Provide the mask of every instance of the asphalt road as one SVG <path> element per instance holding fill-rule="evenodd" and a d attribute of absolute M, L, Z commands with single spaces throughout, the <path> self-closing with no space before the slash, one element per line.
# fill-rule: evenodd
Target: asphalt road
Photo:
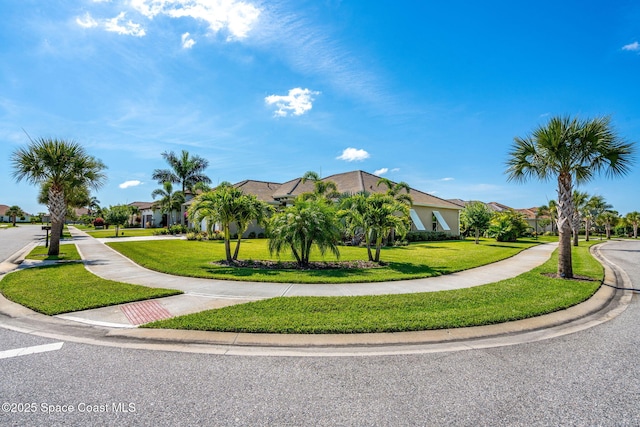
<path fill-rule="evenodd" d="M 111 348 L 67 342 L 58 350 L 0 359 L 0 425 L 122 425 L 353 426 L 454 425 L 458 426 L 533 425 L 598 425 L 609 426 L 640 425 L 640 369 L 637 362 L 640 357 L 640 305 L 635 294 L 633 301 L 621 315 L 599 326 L 573 334 L 540 342 L 488 349 L 404 356 L 364 357 L 240 357 Z M 626 270 L 636 287 L 640 288 L 639 260 L 640 242 L 609 243 L 603 253 Z M 0 329 L 0 351 L 61 342 Z"/>
<path fill-rule="evenodd" d="M 0 262 L 7 260 L 8 258 L 31 242 L 45 238 L 45 234 L 46 232 L 41 229 L 41 225 L 19 224 L 17 227 L 0 228 Z"/>

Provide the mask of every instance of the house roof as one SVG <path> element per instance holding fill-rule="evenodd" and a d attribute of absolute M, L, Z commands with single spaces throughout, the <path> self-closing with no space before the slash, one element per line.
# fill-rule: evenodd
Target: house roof
<path fill-rule="evenodd" d="M 137 201 L 135 202 L 129 203 L 129 206 L 134 206 L 141 210 L 151 209 L 154 203 L 152 202 L 147 202 Z"/>
<path fill-rule="evenodd" d="M 274 193 L 283 185 L 279 183 L 251 180 L 245 180 L 232 185 L 242 190 L 246 194 L 252 194 L 256 196 L 259 200 L 269 203 L 274 203 Z"/>
<path fill-rule="evenodd" d="M 6 212 L 9 208 L 9 206 L 1 204 L 0 207 L 0 216 L 4 216 Z"/>
<path fill-rule="evenodd" d="M 361 170 L 357 170 L 333 175 L 323 178 L 322 181 L 331 181 L 335 183 L 339 193 L 357 194 L 362 192 L 375 193 L 383 193 L 388 190 L 384 185 L 378 186 L 380 177 Z M 273 199 L 293 198 L 305 192 L 312 192 L 314 188 L 313 181 L 307 181 L 303 184 L 300 177 L 283 184 L 273 195 Z M 411 188 L 409 195 L 412 197 L 414 205 L 433 206 L 459 210 L 460 206 L 427 193 Z"/>

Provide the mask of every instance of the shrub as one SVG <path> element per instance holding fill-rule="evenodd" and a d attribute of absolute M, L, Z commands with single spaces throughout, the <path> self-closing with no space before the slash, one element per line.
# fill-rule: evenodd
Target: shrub
<path fill-rule="evenodd" d="M 440 231 L 410 231 L 406 237 L 409 242 L 435 241 L 455 240 L 459 240 L 461 236 L 450 235 L 444 232 Z"/>
<path fill-rule="evenodd" d="M 184 234 L 188 231 L 186 225 L 176 224 L 171 226 L 168 229 L 168 234 L 174 235 L 179 234 Z"/>
<path fill-rule="evenodd" d="M 99 217 L 97 217 L 93 222 L 94 227 L 98 227 L 106 225 L 105 224 L 105 222 L 103 218 Z"/>
<path fill-rule="evenodd" d="M 195 240 L 200 240 L 202 239 L 198 239 L 198 234 L 193 232 L 188 232 L 186 235 L 186 239 L 190 241 Z"/>
<path fill-rule="evenodd" d="M 252 231 L 248 234 L 248 238 L 252 239 L 256 238 L 256 233 L 253 231 Z"/>
<path fill-rule="evenodd" d="M 169 234 L 169 230 L 166 228 L 158 228 L 153 231 L 153 235 L 167 235 Z"/>
<path fill-rule="evenodd" d="M 259 234 L 258 232 L 257 238 L 265 238 L 265 234 L 264 232 L 260 232 Z"/>

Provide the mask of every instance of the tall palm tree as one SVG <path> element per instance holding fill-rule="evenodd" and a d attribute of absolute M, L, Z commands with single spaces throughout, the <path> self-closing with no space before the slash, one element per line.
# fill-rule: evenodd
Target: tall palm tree
<path fill-rule="evenodd" d="M 531 135 L 524 138 L 515 137 L 510 153 L 506 171 L 509 180 L 524 182 L 530 178 L 537 178 L 544 181 L 556 177 L 558 186 L 558 218 L 557 222 L 560 236 L 559 240 L 558 275 L 563 278 L 573 278 L 571 251 L 571 220 L 574 210 L 572 197 L 573 185 L 588 182 L 597 174 L 603 172 L 609 177 L 625 175 L 629 171 L 634 150 L 633 143 L 624 142 L 613 129 L 608 117 L 597 118 L 589 120 L 581 120 L 569 117 L 553 117 L 546 125 L 536 128 Z"/>
<path fill-rule="evenodd" d="M 152 198 L 161 197 L 157 204 L 160 208 L 161 211 L 167 215 L 167 226 L 174 223 L 173 211 L 180 211 L 182 205 L 185 201 L 184 194 L 180 191 L 174 191 L 172 183 L 169 181 L 164 181 L 162 189 L 157 189 L 152 192 Z"/>
<path fill-rule="evenodd" d="M 12 222 L 12 226 L 15 227 L 16 225 L 16 217 L 24 215 L 24 211 L 18 206 L 16 205 L 12 205 L 14 206 L 9 207 L 6 212 L 6 215 L 10 217 Z"/>
<path fill-rule="evenodd" d="M 65 196 L 65 189 L 81 187 L 98 189 L 102 186 L 106 178 L 102 171 L 107 167 L 102 162 L 87 154 L 83 147 L 76 142 L 47 138 L 39 138 L 31 141 L 27 147 L 16 150 L 11 157 L 13 169 L 13 176 L 18 182 L 24 179 L 33 184 L 41 186 L 48 183 L 48 204 L 52 222 L 51 239 L 48 254 L 52 256 L 59 255 L 60 239 L 67 209 L 67 200 Z"/>
<path fill-rule="evenodd" d="M 586 192 L 582 192 L 578 190 L 573 190 L 573 197 L 574 211 L 571 220 L 571 225 L 573 236 L 573 246 L 578 246 L 578 241 L 579 233 L 582 222 L 582 215 L 585 209 L 589 196 Z"/>
<path fill-rule="evenodd" d="M 613 208 L 613 206 L 607 203 L 603 197 L 599 195 L 595 195 L 590 197 L 586 204 L 583 216 L 585 217 L 585 240 L 589 242 L 591 227 L 595 220 L 604 212 Z"/>
<path fill-rule="evenodd" d="M 160 183 L 169 182 L 181 185 L 181 193 L 186 196 L 188 191 L 195 196 L 197 183 L 210 184 L 211 180 L 204 172 L 209 164 L 208 160 L 196 155 L 191 156 L 187 150 L 182 150 L 181 155 L 176 155 L 173 151 L 169 152 L 163 152 L 162 156 L 170 166 L 170 169 L 156 169 L 153 173 L 152 178 Z M 184 215 L 181 215 L 181 224 L 184 224 Z"/>
<path fill-rule="evenodd" d="M 626 222 L 632 226 L 633 228 L 633 238 L 637 240 L 638 230 L 638 226 L 640 223 L 640 212 L 634 211 L 626 214 L 625 217 Z"/>

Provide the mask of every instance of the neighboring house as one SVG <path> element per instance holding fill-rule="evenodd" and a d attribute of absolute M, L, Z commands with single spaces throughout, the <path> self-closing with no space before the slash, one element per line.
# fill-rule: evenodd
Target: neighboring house
<path fill-rule="evenodd" d="M 140 212 L 141 222 L 141 228 L 153 228 L 162 226 L 166 225 L 167 221 L 167 215 L 162 213 L 160 209 L 155 206 L 154 202 L 145 202 L 137 201 L 128 204 L 128 206 L 134 206 L 138 208 Z"/>
<path fill-rule="evenodd" d="M 7 214 L 8 209 L 11 207 L 3 204 L 0 204 L 0 222 L 12 222 L 12 220 L 11 216 Z M 31 221 L 31 215 L 25 212 L 23 216 L 17 216 L 16 219 L 16 223 L 30 223 Z"/>
<path fill-rule="evenodd" d="M 543 233 L 548 231 L 552 231 L 552 227 L 550 223 L 543 228 L 540 224 L 540 220 L 550 218 L 547 216 L 540 216 L 536 218 L 536 214 L 537 208 L 515 209 L 497 202 L 488 202 L 490 203 L 481 202 L 494 212 L 500 212 L 512 210 L 523 215 L 528 225 L 539 233 Z M 449 199 L 447 200 L 463 208 L 468 204 L 476 201 L 466 201 L 459 199 Z"/>
<path fill-rule="evenodd" d="M 460 206 L 445 200 L 412 188 L 409 194 L 413 200 L 413 205 L 410 211 L 412 222 L 412 230 L 419 231 L 442 231 L 455 236 L 460 234 L 459 220 Z M 291 205 L 296 197 L 303 193 L 314 191 L 314 181 L 308 180 L 303 183 L 300 177 L 281 184 L 270 182 L 247 180 L 234 184 L 235 187 L 242 188 L 245 194 L 254 194 L 261 200 L 277 207 Z M 329 176 L 322 179 L 322 181 L 331 181 L 335 183 L 339 193 L 344 194 L 355 194 L 363 192 L 374 193 L 386 193 L 387 187 L 383 185 L 376 185 L 381 177 L 359 170 Z M 253 231 L 257 234 L 265 230 L 253 224 L 244 235 Z"/>

